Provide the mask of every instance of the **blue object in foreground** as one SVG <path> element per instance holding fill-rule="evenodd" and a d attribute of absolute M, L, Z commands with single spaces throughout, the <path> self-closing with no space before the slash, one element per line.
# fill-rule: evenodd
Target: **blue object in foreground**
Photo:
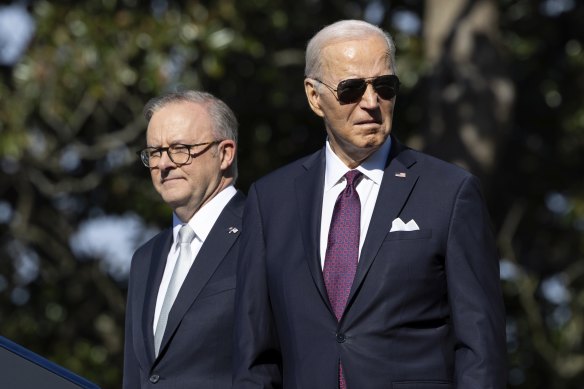
<path fill-rule="evenodd" d="M 17 344 L 4 337 L 0 336 L 0 372 L 3 381 L 7 388 L 14 389 L 30 389 L 34 388 L 57 389 L 100 389 L 97 385 L 48 360 Z"/>

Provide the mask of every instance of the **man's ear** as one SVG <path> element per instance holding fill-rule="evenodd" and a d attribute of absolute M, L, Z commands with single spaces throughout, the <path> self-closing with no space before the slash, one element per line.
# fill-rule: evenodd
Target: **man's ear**
<path fill-rule="evenodd" d="M 320 106 L 320 95 L 318 89 L 317 81 L 313 79 L 309 78 L 305 78 L 304 83 L 305 91 L 307 98 L 309 104 L 312 110 L 320 117 L 324 117 L 324 114 Z"/>
<path fill-rule="evenodd" d="M 221 163 L 220 166 L 221 170 L 224 171 L 228 170 L 235 162 L 237 147 L 236 142 L 230 139 L 222 140 L 219 146 L 219 155 Z"/>

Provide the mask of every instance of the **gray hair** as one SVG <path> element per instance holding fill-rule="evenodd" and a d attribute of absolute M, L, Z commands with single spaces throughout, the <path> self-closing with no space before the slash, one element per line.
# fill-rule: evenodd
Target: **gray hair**
<path fill-rule="evenodd" d="M 377 35 L 381 37 L 386 41 L 390 60 L 390 70 L 396 75 L 395 52 L 395 45 L 391 36 L 389 33 L 374 25 L 364 21 L 358 20 L 341 20 L 325 27 L 318 32 L 308 43 L 306 51 L 305 68 L 305 76 L 312 78 L 321 78 L 322 64 L 321 51 L 328 45 L 337 41 L 355 39 L 359 39 L 373 35 Z"/>
<path fill-rule="evenodd" d="M 149 122 L 154 113 L 160 109 L 171 103 L 184 102 L 190 102 L 205 106 L 208 114 L 212 122 L 212 127 L 213 134 L 219 139 L 229 139 L 234 140 L 237 144 L 238 136 L 238 122 L 233 112 L 224 102 L 213 95 L 207 92 L 191 90 L 170 92 L 150 100 L 144 108 L 143 112 L 145 119 Z"/>
<path fill-rule="evenodd" d="M 189 102 L 201 105 L 206 108 L 212 124 L 212 133 L 216 139 L 228 139 L 233 140 L 237 145 L 238 139 L 238 121 L 233 111 L 221 100 L 208 92 L 191 90 L 170 92 L 151 99 L 145 106 L 143 112 L 145 119 L 149 122 L 155 112 L 172 103 Z M 235 160 L 231 167 L 231 171 L 235 180 L 237 176 L 237 161 Z"/>

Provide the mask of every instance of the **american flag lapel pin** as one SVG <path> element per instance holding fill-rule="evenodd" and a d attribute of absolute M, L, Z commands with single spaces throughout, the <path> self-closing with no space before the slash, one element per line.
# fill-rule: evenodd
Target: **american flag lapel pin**
<path fill-rule="evenodd" d="M 406 173 L 404 172 L 397 172 L 396 174 L 395 172 L 395 177 L 404 178 L 406 177 Z"/>
<path fill-rule="evenodd" d="M 228 228 L 228 233 L 231 234 L 235 234 L 239 231 L 238 228 L 232 226 Z"/>

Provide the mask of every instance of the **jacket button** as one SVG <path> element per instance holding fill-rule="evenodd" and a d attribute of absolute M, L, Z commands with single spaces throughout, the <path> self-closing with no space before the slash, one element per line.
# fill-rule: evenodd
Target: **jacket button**
<path fill-rule="evenodd" d="M 155 384 L 160 380 L 160 376 L 156 374 L 150 376 L 149 381 L 154 384 Z"/>
<path fill-rule="evenodd" d="M 337 333 L 336 336 L 336 340 L 338 343 L 342 343 L 345 342 L 346 338 L 344 334 L 342 333 Z"/>

